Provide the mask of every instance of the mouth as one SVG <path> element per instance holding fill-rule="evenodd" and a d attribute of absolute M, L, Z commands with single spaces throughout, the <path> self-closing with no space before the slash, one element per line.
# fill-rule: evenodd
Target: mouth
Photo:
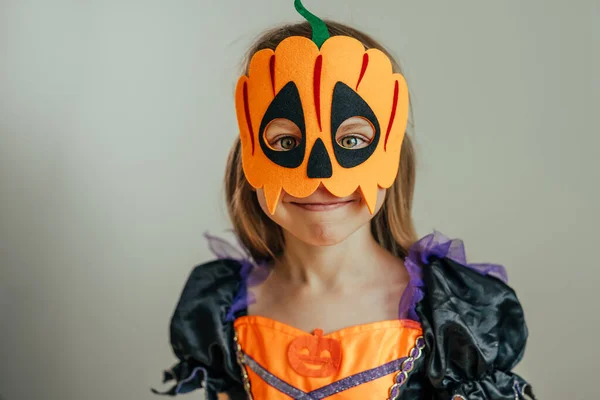
<path fill-rule="evenodd" d="M 292 204 L 305 210 L 310 211 L 327 211 L 337 209 L 345 206 L 352 203 L 357 202 L 353 198 L 352 200 L 340 201 L 335 202 L 319 203 L 304 203 L 292 202 Z"/>
<path fill-rule="evenodd" d="M 314 363 L 306 363 L 305 361 L 304 365 L 307 369 L 315 371 L 320 370 L 322 370 L 324 367 L 324 363 L 312 364 Z"/>

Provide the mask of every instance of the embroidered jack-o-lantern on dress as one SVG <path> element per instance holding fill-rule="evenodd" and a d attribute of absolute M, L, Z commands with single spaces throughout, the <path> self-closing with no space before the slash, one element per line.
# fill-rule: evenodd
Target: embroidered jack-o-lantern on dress
<path fill-rule="evenodd" d="M 165 381 L 176 380 L 176 385 L 162 394 L 179 395 L 204 387 L 208 400 L 217 400 L 217 393 L 227 393 L 232 400 L 253 399 L 347 400 L 352 399 L 500 400 L 531 399 L 533 395 L 527 382 L 511 371 L 524 354 L 527 332 L 522 309 L 515 294 L 507 284 L 503 267 L 488 264 L 474 265 L 465 263 L 463 243 L 436 233 L 424 237 L 412 247 L 404 262 L 410 277 L 409 285 L 400 300 L 399 319 L 344 328 L 335 332 L 305 332 L 269 318 L 247 315 L 248 288 L 267 275 L 260 267 L 227 247 L 213 237 L 211 247 L 221 259 L 195 267 L 188 280 L 171 321 L 171 343 L 179 362 L 165 373 Z"/>

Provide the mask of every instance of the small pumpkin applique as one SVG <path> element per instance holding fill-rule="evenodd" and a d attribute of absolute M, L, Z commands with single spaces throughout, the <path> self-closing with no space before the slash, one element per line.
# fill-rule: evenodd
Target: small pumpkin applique
<path fill-rule="evenodd" d="M 315 377 L 319 378 L 332 376 L 338 372 L 341 364 L 342 356 L 342 351 L 340 342 L 334 339 L 323 337 L 323 330 L 317 329 L 312 336 L 302 336 L 295 339 L 291 342 L 288 348 L 288 361 L 293 370 L 300 375 L 307 377 Z"/>

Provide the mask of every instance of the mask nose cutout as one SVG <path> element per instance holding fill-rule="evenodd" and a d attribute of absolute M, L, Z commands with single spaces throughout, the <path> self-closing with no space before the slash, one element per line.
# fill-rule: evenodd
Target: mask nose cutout
<path fill-rule="evenodd" d="M 319 138 L 315 143 L 311 151 L 308 162 L 307 169 L 307 173 L 309 178 L 330 178 L 332 175 L 332 165 L 330 159 L 323 141 Z"/>

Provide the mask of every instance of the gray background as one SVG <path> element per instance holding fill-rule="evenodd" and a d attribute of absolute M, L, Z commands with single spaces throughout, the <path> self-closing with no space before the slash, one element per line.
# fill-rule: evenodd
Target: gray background
<path fill-rule="evenodd" d="M 299 20 L 289 0 L 165 1 L 151 0 L 87 1 L 1 0 L 0 9 L 0 392 L 8 400 L 149 400 L 149 386 L 160 386 L 161 370 L 174 362 L 168 343 L 168 320 L 190 268 L 211 258 L 201 234 L 206 230 L 219 233 L 228 227 L 221 186 L 226 154 L 237 132 L 232 96 L 242 53 L 256 34 L 275 23 Z M 465 240 L 470 260 L 504 263 L 524 306 L 530 329 L 529 346 L 518 371 L 533 383 L 541 399 L 596 399 L 599 350 L 597 345 L 598 233 L 599 64 L 599 7 L 597 1 L 508 0 L 492 1 L 305 0 L 307 7 L 322 16 L 350 23 L 383 41 L 402 63 L 414 100 L 417 148 L 420 161 L 414 213 L 420 235 L 435 229 Z"/>

